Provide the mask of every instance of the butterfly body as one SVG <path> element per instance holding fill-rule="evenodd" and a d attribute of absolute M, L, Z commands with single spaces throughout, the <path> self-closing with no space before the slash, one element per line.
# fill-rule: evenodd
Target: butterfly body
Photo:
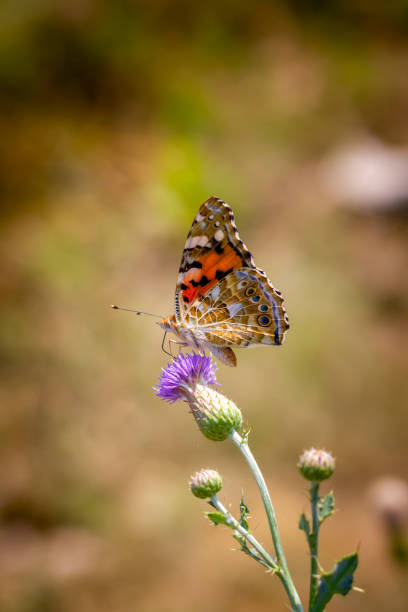
<path fill-rule="evenodd" d="M 200 207 L 187 238 L 179 271 L 175 299 L 175 314 L 160 321 L 160 327 L 175 335 L 180 344 L 190 346 L 202 351 L 209 350 L 225 364 L 235 366 L 236 358 L 232 349 L 258 345 L 282 345 L 289 326 L 281 295 L 272 285 L 263 271 L 256 266 L 250 252 L 239 237 L 231 208 L 218 198 L 212 197 Z"/>

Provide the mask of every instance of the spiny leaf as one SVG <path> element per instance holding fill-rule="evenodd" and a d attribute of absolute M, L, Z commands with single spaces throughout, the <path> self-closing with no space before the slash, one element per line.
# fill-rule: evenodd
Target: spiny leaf
<path fill-rule="evenodd" d="M 304 513 L 302 513 L 302 514 L 299 521 L 299 529 L 304 531 L 308 539 L 310 535 L 310 524 Z"/>
<path fill-rule="evenodd" d="M 320 525 L 323 521 L 334 513 L 334 506 L 335 504 L 334 493 L 331 491 L 324 497 L 320 499 L 318 506 L 318 516 Z"/>
<path fill-rule="evenodd" d="M 249 556 L 259 563 L 264 567 L 270 569 L 270 567 L 261 556 L 259 556 L 257 552 L 253 547 L 249 548 L 245 538 L 238 533 L 240 532 L 235 531 L 233 536 L 235 540 L 239 542 L 241 546 L 241 551 L 245 554 Z"/>
<path fill-rule="evenodd" d="M 242 440 L 243 443 L 247 443 L 250 431 L 250 429 L 249 427 L 245 427 L 241 434 Z"/>
<path fill-rule="evenodd" d="M 248 507 L 246 505 L 244 499 L 244 495 L 242 494 L 240 505 L 240 522 L 239 520 L 240 525 L 248 531 L 249 531 L 249 525 L 247 520 L 247 516 L 249 516 L 250 511 Z"/>
<path fill-rule="evenodd" d="M 207 512 L 206 515 L 211 522 L 215 525 L 223 524 L 227 526 L 231 527 L 226 518 L 221 512 Z"/>
<path fill-rule="evenodd" d="M 332 571 L 328 573 L 322 573 L 319 580 L 318 592 L 311 608 L 311 612 L 322 612 L 335 593 L 345 596 L 349 592 L 352 587 L 354 574 L 358 564 L 358 554 L 356 552 L 342 558 L 334 567 Z"/>
<path fill-rule="evenodd" d="M 242 493 L 240 504 L 240 510 L 241 516 L 245 516 L 249 515 L 250 511 L 248 507 L 246 506 L 244 498 L 244 496 Z"/>
<path fill-rule="evenodd" d="M 233 538 L 237 541 L 238 541 L 243 551 L 246 552 L 247 548 L 246 540 L 239 532 L 235 530 L 233 534 Z"/>

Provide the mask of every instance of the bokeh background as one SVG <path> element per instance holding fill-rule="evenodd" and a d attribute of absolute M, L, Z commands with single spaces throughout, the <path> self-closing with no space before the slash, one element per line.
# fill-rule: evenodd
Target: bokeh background
<path fill-rule="evenodd" d="M 390 556 L 386 535 L 366 491 L 385 474 L 407 479 L 408 141 L 408 6 L 405 0 L 235 1 L 195 3 L 183 1 L 24 0 L 18 3 L 4 0 L 0 9 L 0 101 L 1 279 L 0 609 L 5 612 L 138 612 L 285 610 L 287 604 L 281 584 L 236 550 L 228 531 L 210 526 L 202 516 L 206 505 L 193 498 L 186 487 L 190 474 L 202 467 L 216 467 L 224 477 L 223 501 L 236 512 L 243 488 L 252 514 L 252 529 L 266 547 L 270 541 L 257 491 L 236 449 L 229 443 L 212 443 L 202 437 L 182 403 L 170 407 L 155 397 L 151 389 L 167 359 L 160 349 L 163 334 L 151 319 L 109 310 L 111 301 L 165 315 L 172 314 L 175 281 L 186 234 L 200 203 L 214 194 L 232 205 L 241 236 L 285 298 L 291 326 L 284 347 L 239 351 L 236 371 L 220 365 L 218 375 L 224 392 L 238 403 L 251 427 L 251 444 L 270 486 L 290 567 L 304 598 L 307 588 L 308 558 L 304 536 L 297 528 L 299 513 L 308 509 L 306 486 L 295 469 L 299 452 L 313 444 L 333 451 L 339 464 L 332 480 L 339 510 L 322 531 L 321 564 L 329 570 L 336 558 L 359 547 L 361 560 L 355 583 L 366 591 L 333 601 L 330 610 L 402 612 L 408 608 L 407 571 Z"/>

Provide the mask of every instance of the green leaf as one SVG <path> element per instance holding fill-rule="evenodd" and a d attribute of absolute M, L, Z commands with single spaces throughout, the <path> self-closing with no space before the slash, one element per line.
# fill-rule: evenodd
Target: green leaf
<path fill-rule="evenodd" d="M 264 567 L 270 570 L 270 567 L 261 556 L 259 556 L 257 552 L 253 547 L 249 548 L 246 541 L 245 537 L 239 534 L 239 532 L 235 531 L 233 536 L 235 540 L 239 543 L 241 547 L 240 550 L 245 554 L 249 556 L 259 563 Z"/>
<path fill-rule="evenodd" d="M 308 539 L 309 539 L 310 533 L 310 524 L 304 513 L 302 513 L 302 514 L 299 521 L 299 529 L 304 531 Z"/>
<path fill-rule="evenodd" d="M 241 516 L 248 516 L 250 513 L 250 511 L 248 507 L 246 506 L 244 498 L 244 497 L 243 493 L 241 497 L 240 508 L 240 512 Z"/>
<path fill-rule="evenodd" d="M 250 511 L 248 507 L 247 507 L 245 503 L 243 493 L 242 495 L 240 505 L 240 518 L 239 522 L 242 527 L 248 531 L 249 531 L 249 524 L 247 520 L 247 518 L 249 515 Z"/>
<path fill-rule="evenodd" d="M 226 517 L 220 512 L 207 512 L 206 515 L 211 522 L 215 525 L 223 524 L 229 527 L 231 527 L 231 526 L 227 521 Z"/>
<path fill-rule="evenodd" d="M 234 531 L 233 536 L 234 539 L 240 544 L 241 548 L 241 550 L 245 550 L 246 552 L 247 547 L 246 540 L 238 531 Z"/>
<path fill-rule="evenodd" d="M 354 574 L 358 564 L 358 553 L 356 552 L 342 558 L 334 567 L 332 571 L 328 573 L 322 573 L 320 577 L 317 594 L 312 606 L 309 612 L 322 612 L 335 593 L 346 596 L 352 587 Z"/>
<path fill-rule="evenodd" d="M 324 497 L 320 499 L 318 506 L 318 515 L 319 523 L 320 525 L 323 521 L 334 513 L 335 500 L 333 490 Z"/>
<path fill-rule="evenodd" d="M 248 441 L 249 434 L 250 432 L 250 428 L 244 428 L 244 429 L 241 434 L 242 442 L 243 443 L 247 443 Z"/>

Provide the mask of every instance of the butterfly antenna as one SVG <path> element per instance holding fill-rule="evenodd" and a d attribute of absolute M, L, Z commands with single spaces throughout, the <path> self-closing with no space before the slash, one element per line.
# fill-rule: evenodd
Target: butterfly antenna
<path fill-rule="evenodd" d="M 125 311 L 132 312 L 138 315 L 145 315 L 161 319 L 165 318 L 160 315 L 158 315 L 142 311 L 140 311 L 133 309 L 112 304 L 111 307 L 113 309 L 121 310 Z"/>

